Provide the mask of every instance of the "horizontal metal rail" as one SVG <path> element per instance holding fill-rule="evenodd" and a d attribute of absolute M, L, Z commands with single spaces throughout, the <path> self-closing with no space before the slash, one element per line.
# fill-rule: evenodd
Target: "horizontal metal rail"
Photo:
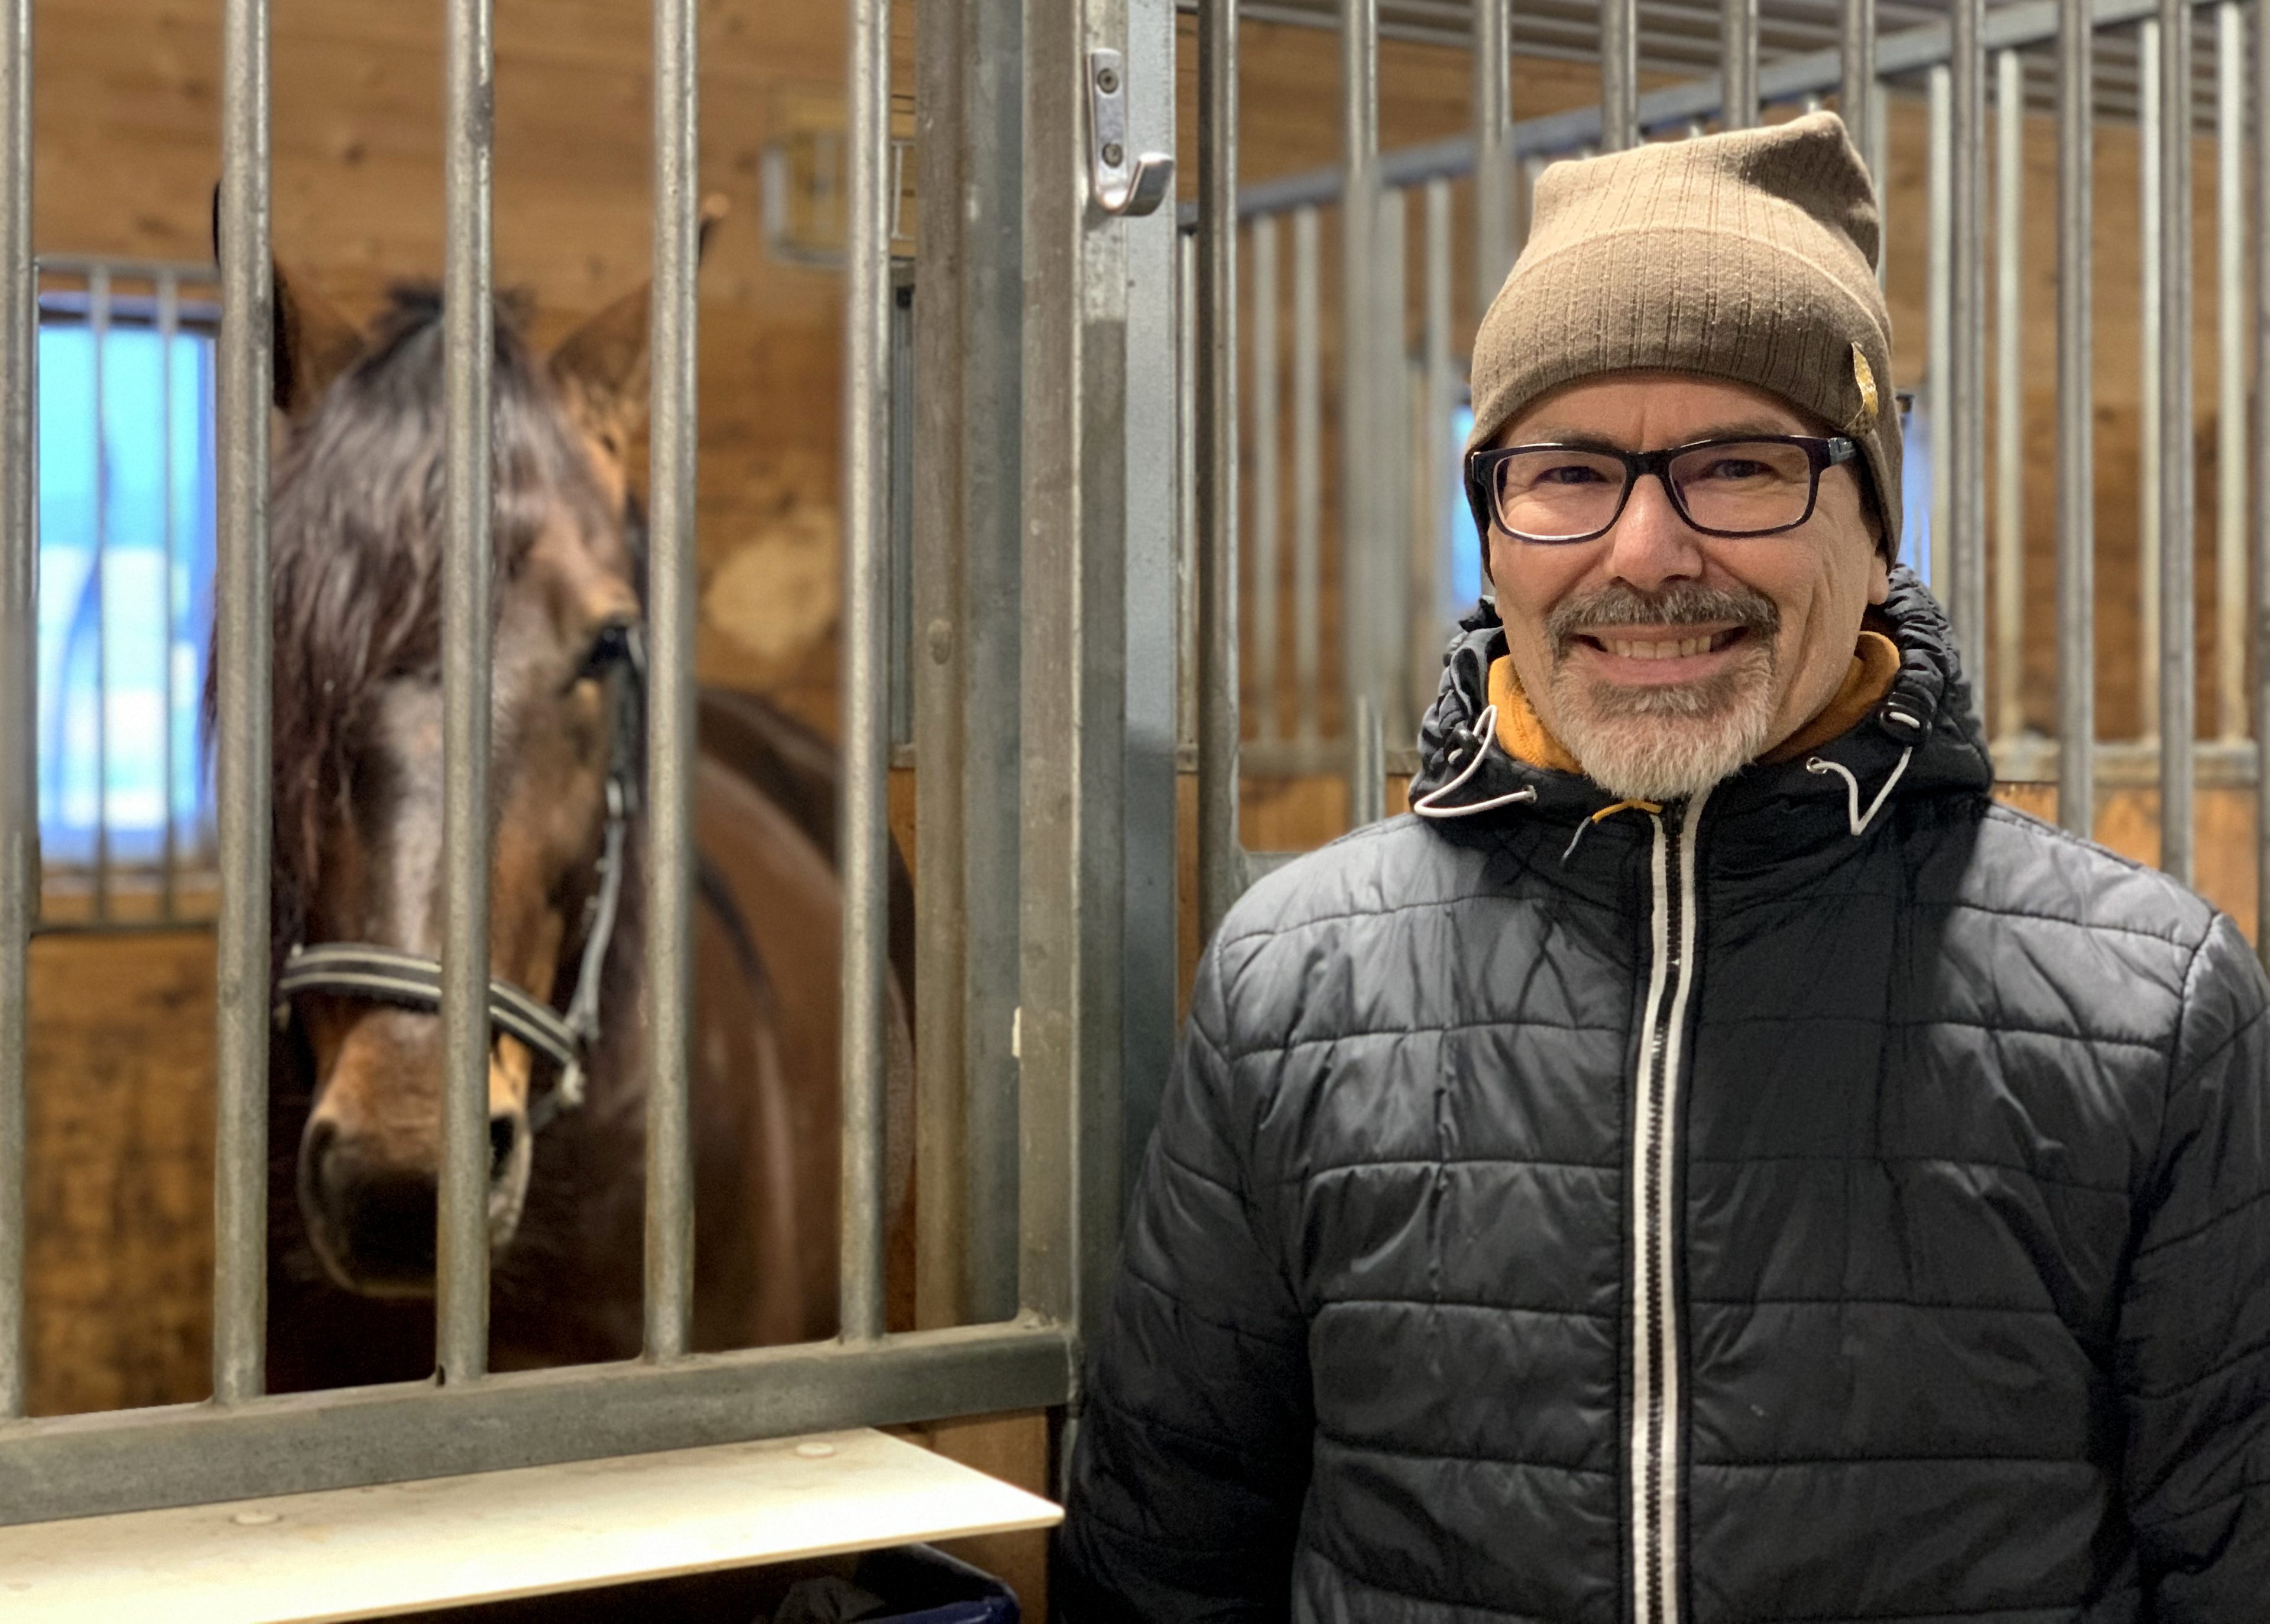
<path fill-rule="evenodd" d="M 1375 173 L 1380 187 L 1406 187 L 1435 178 L 1462 178 L 1473 171 L 1475 151 L 1473 136 L 1466 133 L 1382 152 Z M 1599 107 L 1587 106 L 1517 122 L 1510 127 L 1514 156 L 1567 154 L 1601 141 L 1603 127 Z M 1843 71 L 1842 48 L 1832 47 L 1760 65 L 1756 90 L 1763 104 L 1836 92 Z M 1237 204 L 1241 219 L 1334 202 L 1341 195 L 1342 170 L 1335 167 L 1313 169 L 1243 186 Z M 1675 128 L 1717 115 L 1724 94 L 1722 77 L 1716 73 L 1645 93 L 1638 99 L 1637 122 L 1642 131 Z M 2024 0 L 1987 11 L 1980 33 L 1984 49 L 1993 51 L 2051 44 L 2058 35 L 2058 0 Z M 1950 26 L 1934 23 L 1879 37 L 1875 67 L 1879 79 L 1918 71 L 1950 61 Z M 2155 0 L 2096 0 L 2093 26 L 2100 30 L 2134 23 L 2156 13 Z M 1178 216 L 1184 231 L 1196 229 L 1196 204 L 1184 204 Z M 2188 0 L 2192 6 L 2212 6 L 2222 0 Z"/>
<path fill-rule="evenodd" d="M 1032 1323 L 908 1334 L 854 1347 L 830 1342 L 688 1357 L 663 1366 L 645 1361 L 493 1376 L 463 1389 L 419 1383 L 251 1399 L 226 1407 L 209 1404 L 19 1421 L 0 1426 L 0 1525 L 453 1475 L 1059 1404 L 1070 1392 L 1074 1343 L 1063 1328 Z"/>

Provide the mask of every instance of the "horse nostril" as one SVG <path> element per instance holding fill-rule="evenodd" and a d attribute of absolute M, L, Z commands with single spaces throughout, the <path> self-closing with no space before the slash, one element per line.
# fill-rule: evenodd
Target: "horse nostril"
<path fill-rule="evenodd" d="M 493 1183 L 501 1178 L 515 1150 L 517 1138 L 516 1118 L 512 1115 L 492 1116 L 489 1125 L 491 1153 L 490 1175 Z"/>

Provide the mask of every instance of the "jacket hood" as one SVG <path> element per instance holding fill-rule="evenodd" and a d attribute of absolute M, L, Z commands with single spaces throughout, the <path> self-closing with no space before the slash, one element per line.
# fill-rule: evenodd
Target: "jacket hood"
<path fill-rule="evenodd" d="M 1712 819 L 1768 803 L 1831 805 L 1843 801 L 1855 835 L 1865 831 L 1872 802 L 1953 792 L 1983 797 L 1992 786 L 1992 763 L 1945 613 L 1911 569 L 1894 567 L 1888 601 L 1870 619 L 1900 651 L 1900 670 L 1882 699 L 1846 733 L 1796 760 L 1776 765 L 1752 763 L 1711 791 Z M 1465 619 L 1445 654 L 1443 679 L 1419 733 L 1421 768 L 1409 787 L 1413 807 L 1434 820 L 1530 815 L 1563 823 L 1588 818 L 1617 798 L 1585 777 L 1533 766 L 1510 757 L 1484 723 L 1490 663 L 1508 650 L 1502 627 L 1493 606 L 1484 603 Z"/>

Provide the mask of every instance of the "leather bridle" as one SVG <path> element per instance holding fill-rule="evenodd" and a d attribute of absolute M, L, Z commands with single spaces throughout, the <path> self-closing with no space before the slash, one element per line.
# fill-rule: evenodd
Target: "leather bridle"
<path fill-rule="evenodd" d="M 492 1030 L 511 1034 L 558 1070 L 556 1088 L 527 1108 L 530 1131 L 538 1131 L 584 1102 L 587 1064 L 601 1036 L 601 996 L 605 966 L 619 914 L 628 824 L 637 804 L 637 737 L 642 708 L 644 668 L 642 647 L 634 630 L 627 639 L 613 743 L 605 788 L 606 819 L 597 864 L 597 883 L 585 906 L 585 937 L 572 995 L 564 1014 L 508 981 L 493 978 L 488 983 L 488 1017 Z M 276 1015 L 279 1029 L 290 1020 L 292 1001 L 301 993 L 319 992 L 438 1014 L 441 1005 L 441 966 L 438 959 L 372 943 L 331 943 L 293 945 L 276 984 Z"/>

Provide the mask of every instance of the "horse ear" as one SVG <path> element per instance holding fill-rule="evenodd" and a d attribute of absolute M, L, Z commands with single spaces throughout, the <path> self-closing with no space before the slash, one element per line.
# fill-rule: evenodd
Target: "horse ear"
<path fill-rule="evenodd" d="M 302 279 L 273 264 L 274 358 L 274 403 L 288 415 L 296 416 L 319 398 L 334 380 L 355 363 L 365 349 L 363 336 L 330 303 L 308 287 Z"/>
<path fill-rule="evenodd" d="M 559 344 L 546 363 L 572 413 L 609 456 L 619 462 L 635 429 L 645 421 L 649 402 L 650 286 L 648 283 L 618 299 L 586 320 Z M 728 211 L 724 197 L 713 194 L 702 201 L 698 234 L 697 263 L 706 253 L 716 226 Z"/>
<path fill-rule="evenodd" d="M 275 405 L 289 415 L 295 415 L 315 400 L 338 374 L 354 363 L 364 349 L 364 340 L 352 323 L 300 278 L 272 260 L 272 396 Z M 219 258 L 221 241 L 220 189 L 217 184 L 212 192 L 211 232 L 216 259 Z"/>

